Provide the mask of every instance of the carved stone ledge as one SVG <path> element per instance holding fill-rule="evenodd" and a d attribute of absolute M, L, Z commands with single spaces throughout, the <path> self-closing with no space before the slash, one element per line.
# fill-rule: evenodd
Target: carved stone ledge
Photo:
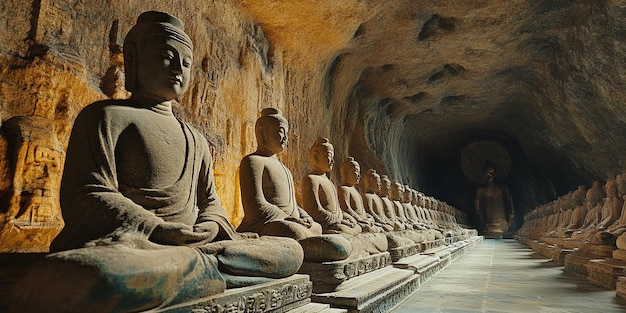
<path fill-rule="evenodd" d="M 346 282 L 339 287 L 337 291 L 326 293 L 313 293 L 312 300 L 316 302 L 329 304 L 333 307 L 346 309 L 350 312 L 388 312 L 396 305 L 402 301 L 420 287 L 420 275 L 416 274 L 412 271 L 389 267 L 380 270 L 368 273 Z"/>
<path fill-rule="evenodd" d="M 294 275 L 288 278 L 281 279 L 268 283 L 248 287 L 229 289 L 222 294 L 212 296 L 174 306 L 164 308 L 150 311 L 156 313 L 186 313 L 190 312 L 195 313 L 245 313 L 250 312 L 261 313 L 266 312 L 279 313 L 286 312 L 307 304 L 311 302 L 312 284 L 307 275 Z"/>
<path fill-rule="evenodd" d="M 394 262 L 407 257 L 417 254 L 423 250 L 422 244 L 418 243 L 414 245 L 388 249 L 389 254 L 390 252 L 391 260 Z"/>
<path fill-rule="evenodd" d="M 619 277 L 626 275 L 626 261 L 612 258 L 607 259 L 597 259 L 591 260 L 585 264 L 588 274 L 587 280 L 598 286 L 608 289 L 616 289 L 616 285 Z"/>
<path fill-rule="evenodd" d="M 316 263 L 305 262 L 300 269 L 299 273 L 310 275 L 313 281 L 313 291 L 317 293 L 322 292 L 329 292 L 334 290 L 338 285 L 350 279 L 360 275 L 383 268 L 391 264 L 391 258 L 389 252 L 384 252 L 362 258 L 356 259 L 349 259 L 340 261 Z"/>

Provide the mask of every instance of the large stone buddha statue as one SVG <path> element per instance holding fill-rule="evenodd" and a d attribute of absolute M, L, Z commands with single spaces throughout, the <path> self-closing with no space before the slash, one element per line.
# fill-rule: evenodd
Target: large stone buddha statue
<path fill-rule="evenodd" d="M 255 126 L 255 133 L 257 140 L 257 150 L 243 158 L 240 165 L 240 181 L 242 200 L 245 215 L 237 230 L 244 231 L 252 231 L 264 235 L 273 235 L 293 238 L 298 240 L 322 234 L 322 226 L 314 221 L 308 213 L 298 206 L 296 202 L 293 178 L 288 168 L 277 158 L 277 154 L 283 151 L 287 144 L 289 125 L 279 109 L 267 108 L 262 110 L 261 115 L 257 120 Z"/>
<path fill-rule="evenodd" d="M 50 247 L 53 252 L 14 288 L 15 312 L 135 312 L 164 307 L 223 292 L 226 288 L 250 285 L 289 276 L 298 270 L 303 260 L 303 250 L 295 240 L 286 238 L 254 238 L 237 233 L 229 222 L 215 190 L 210 149 L 206 140 L 199 131 L 172 115 L 172 101 L 183 94 L 189 83 L 193 61 L 193 46 L 179 19 L 166 13 L 152 11 L 141 14 L 124 41 L 126 88 L 133 93 L 128 100 L 105 100 L 88 105 L 77 117 L 70 137 L 60 194 L 62 211 L 66 226 Z"/>

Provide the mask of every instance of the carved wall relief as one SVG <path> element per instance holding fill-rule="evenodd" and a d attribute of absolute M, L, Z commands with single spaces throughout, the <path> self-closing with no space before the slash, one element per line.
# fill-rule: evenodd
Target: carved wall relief
<path fill-rule="evenodd" d="M 7 151 L 5 159 L 9 169 L 15 175 L 9 175 L 10 186 L 1 194 L 0 221 L 0 252 L 47 252 L 51 241 L 59 233 L 63 226 L 58 194 L 60 184 L 65 153 L 55 135 L 52 122 L 40 117 L 14 117 L 2 124 L 2 131 L 7 144 Z"/>

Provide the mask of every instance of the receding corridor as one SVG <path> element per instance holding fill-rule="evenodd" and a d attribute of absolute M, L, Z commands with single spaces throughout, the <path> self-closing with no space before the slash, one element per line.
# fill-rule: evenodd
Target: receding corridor
<path fill-rule="evenodd" d="M 539 312 L 543 313 L 562 312 L 600 313 L 615 312 L 626 312 L 626 305 L 615 301 L 615 291 L 608 291 L 592 285 L 585 280 L 563 272 L 563 268 L 513 240 L 485 240 L 465 255 L 460 257 L 394 310 L 394 313 L 434 312 L 459 313 L 488 312 Z"/>

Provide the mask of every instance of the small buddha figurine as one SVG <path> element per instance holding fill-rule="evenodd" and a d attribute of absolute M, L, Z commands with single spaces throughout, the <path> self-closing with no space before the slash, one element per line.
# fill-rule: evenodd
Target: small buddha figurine
<path fill-rule="evenodd" d="M 378 233 L 383 231 L 382 225 L 375 221 L 374 217 L 366 213 L 362 196 L 355 187 L 360 181 L 360 165 L 351 157 L 346 157 L 340 168 L 341 178 L 341 185 L 338 190 L 339 203 L 342 210 L 353 217 L 361 227 L 364 232 Z"/>
<path fill-rule="evenodd" d="M 255 152 L 244 157 L 240 165 L 240 183 L 243 207 L 245 215 L 237 230 L 257 232 L 261 235 L 268 235 L 288 237 L 298 240 L 322 234 L 322 227 L 304 210 L 297 205 L 292 175 L 288 168 L 277 158 L 277 154 L 283 151 L 287 144 L 289 125 L 279 109 L 267 108 L 261 111 L 261 115 L 255 123 L 255 132 L 258 147 Z"/>
<path fill-rule="evenodd" d="M 182 21 L 166 13 L 150 11 L 141 14 L 124 41 L 126 89 L 133 93 L 129 100 L 102 100 L 88 106 L 77 116 L 70 138 L 60 192 L 60 200 L 65 227 L 52 244 L 51 251 L 61 251 L 49 255 L 15 286 L 13 298 L 16 312 L 135 312 L 165 307 L 223 292 L 227 288 L 267 282 L 274 278 L 283 278 L 295 273 L 302 264 L 304 254 L 296 240 L 285 238 L 258 238 L 254 235 L 238 234 L 228 220 L 215 189 L 209 145 L 201 133 L 172 114 L 172 101 L 182 95 L 189 83 L 193 59 L 191 38 L 185 33 Z"/>
<path fill-rule="evenodd" d="M 361 228 L 353 217 L 341 210 L 335 186 L 330 180 L 327 175 L 333 169 L 334 163 L 334 148 L 327 138 L 318 138 L 309 150 L 309 161 L 311 168 L 310 173 L 302 179 L 302 187 L 303 209 L 317 222 L 322 226 L 323 233 L 334 234 L 338 233 L 357 234 L 361 232 Z"/>
<path fill-rule="evenodd" d="M 374 169 L 369 169 L 365 176 L 365 192 L 363 196 L 364 200 L 364 205 L 367 213 L 371 215 L 375 220 L 386 231 L 390 231 L 394 230 L 394 227 L 385 214 L 385 208 L 382 200 L 379 194 L 381 187 L 381 178 Z"/>

